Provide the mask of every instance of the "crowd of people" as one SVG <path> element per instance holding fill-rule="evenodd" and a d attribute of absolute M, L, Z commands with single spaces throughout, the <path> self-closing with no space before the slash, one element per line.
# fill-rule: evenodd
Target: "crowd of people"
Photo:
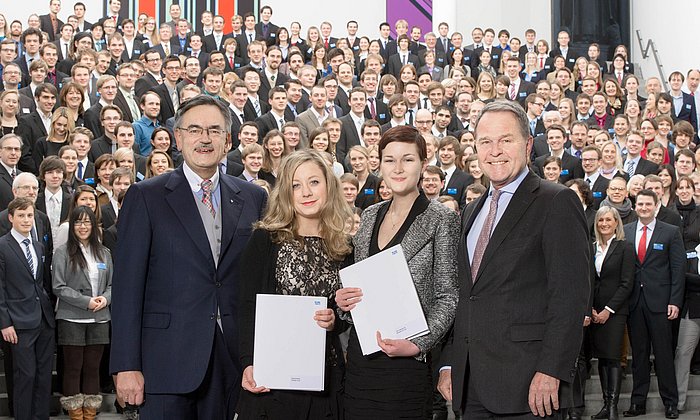
<path fill-rule="evenodd" d="M 77 1 L 65 24 L 58 17 L 62 0 L 49 0 L 47 14 L 31 14 L 26 23 L 0 16 L 0 292 L 0 323 L 10 410 L 18 419 L 49 418 L 51 391 L 61 392 L 61 406 L 74 419 L 93 419 L 102 406 L 102 392 L 117 392 L 116 408 L 128 418 L 233 418 L 386 418 L 447 419 L 447 400 L 468 418 L 510 415 L 582 418 L 591 358 L 597 358 L 604 405 L 593 419 L 617 419 L 622 378 L 631 354 L 634 387 L 626 418 L 646 414 L 651 352 L 667 419 L 685 409 L 689 375 L 699 337 L 700 172 L 697 168 L 700 70 L 672 71 L 665 92 L 658 77 L 638 78 L 625 45 L 614 46 L 607 61 L 596 42 L 577 50 L 564 29 L 551 44 L 530 28 L 519 38 L 504 30 L 473 28 L 470 42 L 443 22 L 427 34 L 402 19 L 365 37 L 352 19 L 341 32 L 327 22 L 303 30 L 299 22 L 276 26 L 269 5 L 254 13 L 226 17 L 205 11 L 198 22 L 185 19 L 177 2 L 169 6 L 170 22 L 158 22 L 147 14 L 121 19 L 121 0 L 108 0 L 108 15 L 93 24 L 85 21 L 86 5 Z M 253 371 L 255 296 L 261 293 L 326 296 L 330 307 L 316 312 L 315 321 L 328 332 L 324 392 L 273 391 L 255 382 Z M 408 341 L 377 337 L 381 353 L 363 357 L 351 311 L 362 302 L 362 289 L 342 288 L 338 270 L 401 243 L 431 332 Z M 53 355 L 58 354 L 59 387 L 52 389 Z M 233 32 L 223 33 L 228 18 Z"/>

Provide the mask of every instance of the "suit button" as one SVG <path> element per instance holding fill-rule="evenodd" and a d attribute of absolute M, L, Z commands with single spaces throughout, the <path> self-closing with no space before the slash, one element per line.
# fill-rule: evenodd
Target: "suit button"
<path fill-rule="evenodd" d="M 221 282 L 216 282 L 215 284 L 217 288 L 220 288 L 221 286 Z"/>
<path fill-rule="evenodd" d="M 213 313 L 210 317 L 210 320 L 214 320 L 216 318 L 214 314 Z"/>
<path fill-rule="evenodd" d="M 469 299 L 471 301 L 475 301 L 477 300 L 477 296 L 470 296 Z"/>
<path fill-rule="evenodd" d="M 41 299 L 39 297 L 35 297 L 35 300 L 39 301 Z"/>

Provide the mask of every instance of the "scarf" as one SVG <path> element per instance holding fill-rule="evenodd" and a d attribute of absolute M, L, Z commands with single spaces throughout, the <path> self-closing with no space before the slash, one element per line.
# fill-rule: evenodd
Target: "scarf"
<path fill-rule="evenodd" d="M 599 204 L 602 206 L 608 206 L 616 209 L 622 219 L 626 218 L 632 210 L 632 204 L 628 197 L 619 205 L 613 204 L 615 203 L 610 202 L 608 196 Z"/>

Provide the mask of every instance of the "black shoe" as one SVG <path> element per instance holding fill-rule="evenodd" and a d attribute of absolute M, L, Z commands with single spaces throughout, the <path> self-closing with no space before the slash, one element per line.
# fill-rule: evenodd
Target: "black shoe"
<path fill-rule="evenodd" d="M 629 409 L 628 410 L 623 412 L 623 416 L 626 417 L 635 417 L 641 415 L 645 415 L 646 413 L 646 409 L 644 405 L 631 404 Z"/>
<path fill-rule="evenodd" d="M 679 412 L 676 406 L 670 406 L 665 408 L 665 417 L 668 419 L 678 419 L 679 417 Z"/>

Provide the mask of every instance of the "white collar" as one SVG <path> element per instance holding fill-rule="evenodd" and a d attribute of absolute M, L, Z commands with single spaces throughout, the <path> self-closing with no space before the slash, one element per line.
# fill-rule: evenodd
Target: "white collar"
<path fill-rule="evenodd" d="M 183 171 L 192 191 L 196 193 L 201 191 L 201 184 L 204 180 L 191 169 L 186 162 L 183 165 Z M 218 162 L 217 164 L 217 170 L 214 174 L 210 179 L 213 183 L 212 188 L 212 192 L 218 187 L 219 179 Z"/>

